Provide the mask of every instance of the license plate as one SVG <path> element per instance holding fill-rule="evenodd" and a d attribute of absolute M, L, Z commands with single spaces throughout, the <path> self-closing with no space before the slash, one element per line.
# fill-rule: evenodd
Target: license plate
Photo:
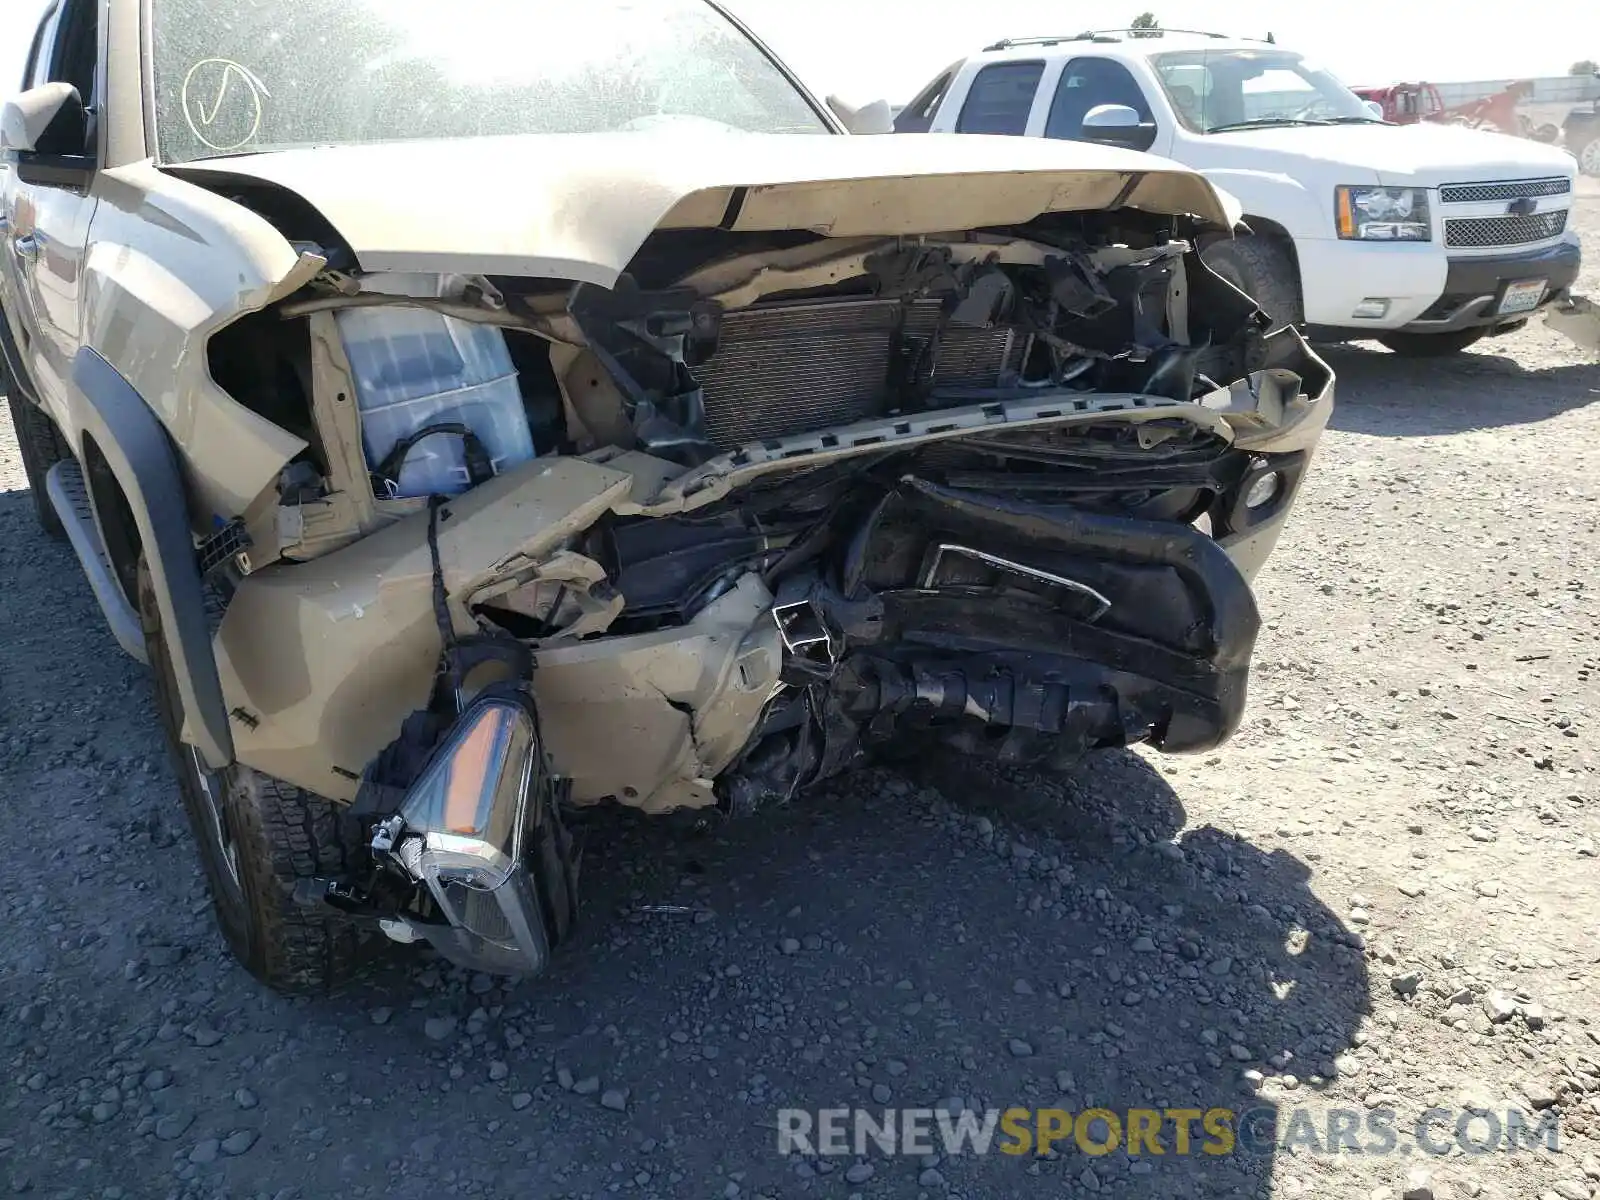
<path fill-rule="evenodd" d="M 1545 293 L 1547 282 L 1544 278 L 1517 282 L 1507 286 L 1498 308 L 1498 316 L 1530 311 L 1537 308 Z"/>

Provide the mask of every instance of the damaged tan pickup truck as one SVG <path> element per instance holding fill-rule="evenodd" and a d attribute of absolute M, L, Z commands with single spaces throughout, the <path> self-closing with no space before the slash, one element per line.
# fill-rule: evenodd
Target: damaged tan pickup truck
<path fill-rule="evenodd" d="M 180 784 L 227 940 L 250 971 L 285 990 L 329 987 L 373 945 L 424 940 L 457 962 L 494 973 L 536 973 L 572 927 L 578 856 L 565 817 L 586 804 L 754 813 L 886 749 L 939 744 L 1016 763 L 1066 764 L 1090 749 L 1146 742 L 1173 753 L 1214 748 L 1239 724 L 1258 618 L 1248 583 L 1277 540 L 1330 411 L 1332 376 L 1292 330 L 1271 335 L 1252 301 L 1201 265 L 1198 249 L 1233 232 L 1223 198 L 1179 165 L 1110 148 L 1015 137 L 854 137 L 736 22 L 705 0 L 591 0 L 551 38 L 526 0 L 485 0 L 469 9 L 389 0 L 57 0 L 34 38 L 25 90 L 3 108 L 1 337 L 16 431 L 43 524 L 70 539 L 121 646 L 148 663 Z"/>

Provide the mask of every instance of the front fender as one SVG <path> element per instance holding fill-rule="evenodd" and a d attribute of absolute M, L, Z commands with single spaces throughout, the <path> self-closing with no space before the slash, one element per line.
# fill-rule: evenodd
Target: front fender
<path fill-rule="evenodd" d="M 1245 213 L 1267 218 L 1281 226 L 1295 239 L 1326 239 L 1333 236 L 1334 230 L 1330 196 L 1319 199 L 1299 181 L 1283 173 L 1222 168 L 1204 170 L 1203 174 L 1218 188 L 1236 198 Z"/>
<path fill-rule="evenodd" d="M 84 269 L 84 345 L 93 347 L 144 399 L 180 452 L 201 530 L 240 514 L 307 444 L 232 398 L 210 379 L 205 344 L 218 329 L 295 291 L 322 269 L 324 258 L 296 249 L 261 217 L 242 206 L 142 163 L 101 173 L 96 185 L 98 203 Z"/>

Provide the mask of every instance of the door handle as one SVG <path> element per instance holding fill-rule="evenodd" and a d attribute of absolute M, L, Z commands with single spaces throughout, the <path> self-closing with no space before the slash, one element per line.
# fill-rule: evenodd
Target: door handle
<path fill-rule="evenodd" d="M 39 250 L 39 240 L 33 234 L 23 234 L 15 236 L 12 243 L 16 251 L 20 256 L 30 259 L 36 258 Z"/>

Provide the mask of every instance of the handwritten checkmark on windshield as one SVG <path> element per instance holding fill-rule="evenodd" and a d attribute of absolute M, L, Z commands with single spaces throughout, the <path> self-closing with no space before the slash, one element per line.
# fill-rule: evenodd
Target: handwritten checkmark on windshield
<path fill-rule="evenodd" d="M 272 95 L 259 77 L 247 67 L 233 60 L 221 58 L 206 58 L 195 63 L 185 75 L 181 100 L 184 116 L 191 133 L 207 147 L 222 152 L 238 149 L 252 141 L 259 132 L 263 114 L 262 100 Z"/>

